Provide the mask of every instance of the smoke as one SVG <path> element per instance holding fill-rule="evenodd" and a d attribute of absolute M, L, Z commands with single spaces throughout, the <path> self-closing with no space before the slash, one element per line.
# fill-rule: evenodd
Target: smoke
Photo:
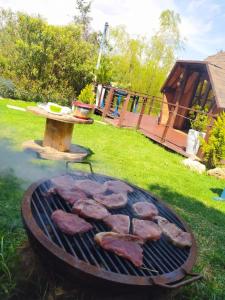
<path fill-rule="evenodd" d="M 62 173 L 66 172 L 65 162 L 61 161 L 50 161 L 39 159 L 35 153 L 21 151 L 15 148 L 12 144 L 8 139 L 0 139 L 0 176 L 6 172 L 9 172 L 13 175 L 21 179 L 23 188 L 26 188 L 30 184 L 42 178 L 49 177 Z"/>

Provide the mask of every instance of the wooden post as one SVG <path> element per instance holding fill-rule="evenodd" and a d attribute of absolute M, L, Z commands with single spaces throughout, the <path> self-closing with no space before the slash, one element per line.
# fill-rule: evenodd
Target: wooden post
<path fill-rule="evenodd" d="M 114 93 L 114 88 L 110 88 L 109 94 L 108 94 L 104 109 L 103 108 L 102 119 L 104 119 L 106 117 L 110 110 L 113 99 Z"/>
<path fill-rule="evenodd" d="M 150 115 L 152 110 L 155 98 L 155 96 L 152 96 L 149 109 L 148 114 L 149 115 Z"/>
<path fill-rule="evenodd" d="M 172 128 L 176 117 L 177 111 L 178 113 L 179 106 L 178 101 L 176 101 L 176 105 L 173 107 L 172 111 L 169 112 L 169 117 L 167 122 L 165 126 L 165 128 L 163 134 L 161 138 L 161 141 L 162 143 L 165 142 L 166 136 L 168 131 L 171 126 Z"/>
<path fill-rule="evenodd" d="M 129 93 L 126 97 L 124 102 L 123 105 L 120 115 L 118 123 L 118 127 L 122 127 L 122 124 L 124 120 L 127 110 L 130 98 L 130 94 Z"/>
<path fill-rule="evenodd" d="M 179 103 L 184 91 L 188 76 L 188 69 L 186 68 L 185 67 L 183 79 L 180 86 L 177 91 L 176 95 L 175 99 L 176 97 L 175 105 L 171 112 L 169 113 L 169 117 L 167 122 L 165 126 L 165 128 L 163 134 L 161 138 L 161 142 L 164 143 L 166 138 L 167 133 L 170 127 L 173 127 L 175 121 L 176 115 L 178 111 L 179 107 Z"/>
<path fill-rule="evenodd" d="M 205 106 L 208 98 L 209 93 L 211 89 L 211 83 L 209 82 L 208 81 L 207 86 L 205 92 L 202 99 L 202 101 L 203 99 L 202 108 L 203 110 Z"/>
<path fill-rule="evenodd" d="M 137 131 L 140 127 L 141 122 L 145 109 L 147 101 L 147 97 L 143 97 L 143 102 L 140 114 L 138 120 L 136 127 L 136 129 Z"/>
<path fill-rule="evenodd" d="M 137 94 L 133 95 L 132 100 L 131 109 L 130 107 L 130 112 L 133 112 L 134 104 L 136 100 L 136 95 Z"/>
<path fill-rule="evenodd" d="M 70 150 L 72 135 L 74 124 L 70 123 L 66 123 L 50 119 L 46 119 L 46 124 L 44 136 L 43 145 L 45 147 L 50 147 L 63 152 L 68 151 Z"/>
<path fill-rule="evenodd" d="M 198 72 L 198 76 L 194 83 L 193 92 L 191 96 L 191 106 L 193 106 L 193 101 L 196 95 L 198 86 L 201 78 L 201 74 L 199 73 Z"/>
<path fill-rule="evenodd" d="M 168 94 L 163 94 L 163 97 L 161 101 L 160 118 L 159 116 L 158 124 L 166 125 L 165 124 L 167 123 L 169 116 L 169 104 L 171 104 L 168 99 Z"/>
<path fill-rule="evenodd" d="M 198 96 L 197 94 L 196 97 L 197 103 L 196 103 L 197 105 L 199 101 L 200 101 L 203 88 L 205 78 L 204 80 L 204 78 L 203 76 L 200 80 L 200 84 Z"/>

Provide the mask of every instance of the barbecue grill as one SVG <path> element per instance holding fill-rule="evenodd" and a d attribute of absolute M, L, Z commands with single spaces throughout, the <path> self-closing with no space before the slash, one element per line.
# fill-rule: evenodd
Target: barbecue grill
<path fill-rule="evenodd" d="M 201 278 L 201 275 L 190 273 L 196 259 L 196 245 L 195 238 L 186 224 L 167 206 L 162 201 L 141 188 L 130 184 L 133 188 L 135 192 L 129 193 L 127 207 L 111 210 L 115 214 L 125 214 L 135 218 L 131 205 L 138 201 L 147 201 L 153 203 L 159 209 L 159 214 L 178 226 L 183 230 L 191 233 L 193 242 L 191 248 L 185 248 L 181 249 L 173 245 L 163 236 L 157 242 L 148 242 L 144 244 L 144 265 L 140 268 L 135 267 L 133 264 L 125 259 L 103 249 L 96 245 L 93 238 L 96 233 L 109 230 L 103 222 L 92 220 L 89 222 L 94 226 L 91 231 L 73 236 L 69 236 L 60 232 L 51 220 L 51 215 L 54 210 L 61 209 L 70 212 L 72 207 L 57 195 L 53 195 L 46 197 L 46 193 L 53 185 L 50 179 L 46 179 L 31 185 L 25 194 L 22 205 L 22 216 L 31 244 L 35 251 L 49 268 L 69 279 L 72 282 L 105 289 L 113 287 L 114 290 L 144 291 L 156 288 L 161 288 L 174 289 L 190 283 Z M 76 180 L 85 179 L 90 179 L 102 183 L 108 180 L 117 179 L 93 173 L 74 172 L 69 174 Z"/>

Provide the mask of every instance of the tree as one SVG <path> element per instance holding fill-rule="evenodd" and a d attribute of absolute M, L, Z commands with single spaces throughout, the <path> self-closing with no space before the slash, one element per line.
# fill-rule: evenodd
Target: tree
<path fill-rule="evenodd" d="M 109 44 L 110 42 L 111 47 L 109 47 L 108 56 L 112 62 L 112 81 L 116 82 L 119 86 L 140 92 L 156 95 L 160 95 L 160 89 L 168 73 L 175 61 L 177 52 L 182 48 L 183 42 L 181 38 L 179 30 L 180 18 L 174 11 L 166 10 L 161 13 L 160 18 L 160 25 L 159 29 L 150 40 L 142 37 L 131 38 L 124 26 L 119 26 L 111 30 L 110 39 Z"/>
<path fill-rule="evenodd" d="M 101 63 L 99 68 L 97 72 L 97 82 L 99 82 L 105 84 L 111 84 L 109 83 L 113 80 L 112 69 L 112 61 L 110 57 L 105 55 L 103 55 L 101 59 Z"/>
<path fill-rule="evenodd" d="M 90 23 L 92 19 L 89 15 L 91 10 L 91 1 L 81 0 L 76 0 L 76 9 L 78 10 L 79 14 L 75 16 L 74 15 L 74 19 L 75 23 L 81 25 L 83 29 L 84 35 L 84 37 L 87 41 L 89 34 L 89 29 Z"/>
<path fill-rule="evenodd" d="M 92 81 L 97 53 L 96 47 L 91 43 L 83 39 L 81 27 L 74 24 L 63 26 L 54 26 L 49 24 L 39 17 L 31 17 L 23 13 L 18 13 L 13 15 L 0 14 L 0 24 L 4 24 L 0 33 L 0 60 L 1 76 L 11 80 L 15 83 L 17 92 L 17 97 L 28 100 L 42 100 L 67 101 L 77 95 L 84 86 Z"/>

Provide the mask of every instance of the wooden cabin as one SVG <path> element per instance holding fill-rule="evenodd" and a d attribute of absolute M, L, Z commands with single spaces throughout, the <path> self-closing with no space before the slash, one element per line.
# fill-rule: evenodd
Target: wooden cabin
<path fill-rule="evenodd" d="M 199 105 L 203 111 L 207 107 L 209 113 L 216 114 L 225 109 L 225 52 L 220 52 L 215 55 L 210 56 L 203 61 L 198 61 L 178 60 L 175 64 L 161 90 L 164 101 L 161 110 L 159 124 L 165 125 L 168 121 L 169 116 L 169 112 L 177 109 L 174 120 L 172 120 L 172 127 L 179 130 L 188 131 L 190 124 L 187 118 L 189 114 L 189 110 L 186 108 L 192 108 Z"/>
<path fill-rule="evenodd" d="M 126 97 L 124 96 L 122 102 L 118 95 L 118 89 L 110 86 L 104 86 L 100 95 L 104 101 L 98 101 L 97 111 L 102 114 L 104 120 L 118 127 L 132 127 L 137 129 L 147 137 L 156 142 L 161 144 L 165 147 L 177 152 L 185 156 L 189 156 L 186 152 L 187 144 L 187 133 L 190 127 L 190 121 L 191 119 L 190 112 L 195 115 L 200 114 L 207 114 L 210 121 L 207 127 L 206 137 L 210 133 L 211 125 L 217 114 L 225 109 L 225 52 L 220 52 L 215 55 L 210 56 L 203 61 L 198 61 L 178 60 L 171 71 L 161 89 L 163 98 L 126 90 Z M 199 110 L 194 109 L 196 105 L 200 106 Z M 207 113 L 203 110 L 207 108 Z"/>

